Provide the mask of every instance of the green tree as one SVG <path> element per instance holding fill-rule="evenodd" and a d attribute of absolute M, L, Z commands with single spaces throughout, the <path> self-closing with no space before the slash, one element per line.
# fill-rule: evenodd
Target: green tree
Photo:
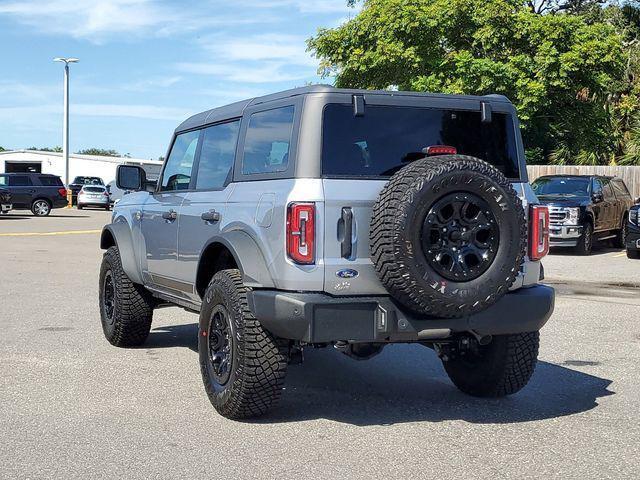
<path fill-rule="evenodd" d="M 50 152 L 60 153 L 63 152 L 62 147 L 58 146 L 54 147 L 37 147 L 33 146 L 35 147 L 29 147 L 27 150 Z"/>
<path fill-rule="evenodd" d="M 90 148 L 79 151 L 75 153 L 78 153 L 76 154 L 91 155 L 102 156 L 115 157 L 119 157 L 120 155 L 118 152 L 112 149 Z"/>
<path fill-rule="evenodd" d="M 554 13 L 546 14 L 532 8 L 530 2 L 518 0 L 365 0 L 358 15 L 337 28 L 322 29 L 307 44 L 321 61 L 320 72 L 323 76 L 335 76 L 336 86 L 344 87 L 385 89 L 392 87 L 408 90 L 462 94 L 504 94 L 514 102 L 520 117 L 529 160 L 540 163 L 550 159 L 562 163 L 572 159 L 587 163 L 607 163 L 615 153 L 615 143 L 609 131 L 612 127 L 608 106 L 610 87 L 620 78 L 625 67 L 622 36 L 611 22 L 587 19 L 585 14 L 557 12 L 586 7 L 586 2 L 554 2 Z M 572 8 L 557 8 L 570 3 Z"/>
<path fill-rule="evenodd" d="M 3 147 L 1 146 L 0 146 L 0 152 L 5 151 L 7 150 Z"/>

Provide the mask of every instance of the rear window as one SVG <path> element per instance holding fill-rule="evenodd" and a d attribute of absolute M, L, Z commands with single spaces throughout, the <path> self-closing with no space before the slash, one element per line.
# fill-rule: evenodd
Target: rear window
<path fill-rule="evenodd" d="M 73 183 L 75 184 L 92 185 L 103 185 L 103 182 L 101 178 L 97 177 L 87 177 L 81 176 L 75 178 Z"/>
<path fill-rule="evenodd" d="M 105 191 L 105 188 L 101 187 L 97 187 L 85 186 L 84 188 L 83 186 L 83 191 L 88 192 L 96 193 L 100 193 Z"/>
<path fill-rule="evenodd" d="M 434 145 L 454 146 L 459 154 L 474 156 L 493 165 L 509 178 L 516 179 L 520 177 L 512 118 L 508 114 L 493 113 L 491 123 L 482 123 L 480 112 L 411 107 L 367 106 L 363 116 L 354 116 L 352 104 L 329 104 L 324 110 L 322 169 L 323 175 L 341 177 L 365 176 L 382 177 L 390 176 L 413 159 L 419 157 L 423 148 Z"/>
<path fill-rule="evenodd" d="M 626 186 L 622 180 L 620 179 L 613 179 L 612 183 L 613 189 L 615 192 L 617 198 L 630 197 L 630 194 Z"/>
<path fill-rule="evenodd" d="M 38 178 L 42 186 L 63 186 L 63 184 L 60 178 L 59 177 L 51 176 L 39 176 Z"/>

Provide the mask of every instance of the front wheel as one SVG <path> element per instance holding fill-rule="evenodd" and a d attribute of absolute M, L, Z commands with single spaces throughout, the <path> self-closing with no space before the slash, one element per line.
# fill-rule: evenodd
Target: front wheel
<path fill-rule="evenodd" d="M 43 199 L 40 199 L 33 202 L 31 210 L 35 216 L 48 216 L 51 210 L 51 206 L 49 202 Z"/>
<path fill-rule="evenodd" d="M 576 253 L 580 255 L 586 256 L 590 255 L 592 251 L 593 241 L 593 227 L 590 223 L 586 223 L 584 227 L 582 236 L 581 236 L 575 249 Z"/>
<path fill-rule="evenodd" d="M 491 342 L 484 346 L 474 342 L 466 353 L 443 362 L 446 372 L 454 384 L 463 392 L 476 397 L 501 397 L 513 394 L 522 389 L 528 383 L 535 369 L 539 347 L 539 331 L 519 334 L 494 336 Z"/>
<path fill-rule="evenodd" d="M 287 365 L 287 342 L 275 337 L 265 330 L 251 312 L 247 302 L 247 288 L 243 285 L 241 273 L 236 269 L 219 271 L 211 280 L 204 296 L 199 323 L 198 345 L 200 366 L 205 389 L 212 404 L 222 416 L 232 419 L 248 418 L 263 415 L 276 404 L 282 391 Z"/>
<path fill-rule="evenodd" d="M 132 282 L 123 270 L 118 248 L 114 246 L 108 249 L 104 254 L 99 277 L 99 300 L 101 321 L 105 337 L 113 346 L 124 347 L 139 346 L 143 344 L 149 335 L 152 319 L 154 304 L 154 299 L 142 286 Z"/>

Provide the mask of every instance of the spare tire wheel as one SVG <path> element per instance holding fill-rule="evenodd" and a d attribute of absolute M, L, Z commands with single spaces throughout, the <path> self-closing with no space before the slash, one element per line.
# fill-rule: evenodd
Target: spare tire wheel
<path fill-rule="evenodd" d="M 383 285 L 398 302 L 418 314 L 439 317 L 460 317 L 483 310 L 495 302 L 508 291 L 519 273 L 525 253 L 526 239 L 526 224 L 521 202 L 509 181 L 493 166 L 477 158 L 459 155 L 445 155 L 417 160 L 398 171 L 382 190 L 373 209 L 370 236 L 372 262 Z"/>

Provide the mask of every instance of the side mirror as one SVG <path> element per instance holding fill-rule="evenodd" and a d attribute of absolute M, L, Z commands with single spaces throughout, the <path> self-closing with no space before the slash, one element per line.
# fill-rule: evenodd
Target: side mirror
<path fill-rule="evenodd" d="M 116 186 L 122 190 L 128 190 L 139 191 L 143 189 L 147 184 L 145 171 L 141 167 L 132 165 L 118 165 L 116 173 Z"/>
<path fill-rule="evenodd" d="M 602 193 L 594 193 L 592 196 L 594 203 L 599 203 L 603 201 L 604 199 L 604 197 Z"/>
<path fill-rule="evenodd" d="M 640 204 L 640 197 L 639 197 L 635 199 L 635 204 Z"/>

